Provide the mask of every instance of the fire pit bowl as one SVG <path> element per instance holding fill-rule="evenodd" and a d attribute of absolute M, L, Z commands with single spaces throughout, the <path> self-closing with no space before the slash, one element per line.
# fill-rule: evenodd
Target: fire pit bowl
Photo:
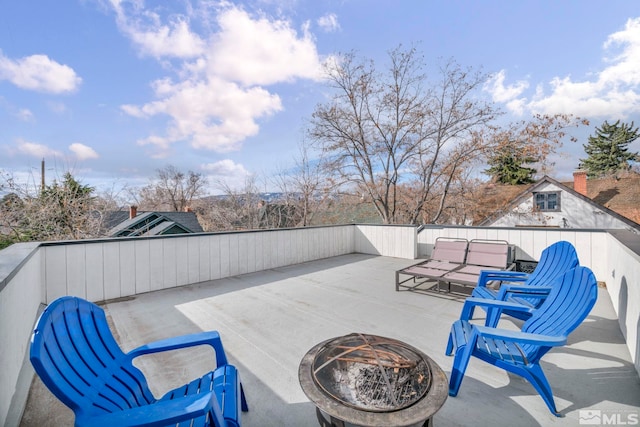
<path fill-rule="evenodd" d="M 448 392 L 446 375 L 434 361 L 421 351 L 401 341 L 373 335 L 355 333 L 321 342 L 308 351 L 299 365 L 299 381 L 304 392 L 315 405 L 319 424 L 324 427 L 363 426 L 389 427 L 430 426 L 433 414 L 439 410 L 446 400 Z"/>

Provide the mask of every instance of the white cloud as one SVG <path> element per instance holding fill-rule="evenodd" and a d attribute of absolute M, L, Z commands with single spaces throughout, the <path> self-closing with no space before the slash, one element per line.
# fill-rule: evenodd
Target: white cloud
<path fill-rule="evenodd" d="M 241 164 L 236 163 L 232 160 L 228 159 L 225 159 L 220 161 L 201 165 L 201 169 L 206 172 L 211 176 L 216 177 L 246 177 L 250 175 L 249 171 Z"/>
<path fill-rule="evenodd" d="M 212 163 L 204 164 L 199 167 L 203 170 L 210 182 L 218 185 L 220 190 L 224 192 L 228 190 L 237 191 L 242 191 L 246 186 L 252 175 L 242 164 L 236 163 L 233 160 L 225 159 L 220 161 Z"/>
<path fill-rule="evenodd" d="M 326 32 L 334 32 L 340 30 L 340 25 L 338 21 L 337 15 L 333 13 L 329 13 L 319 18 L 317 22 L 320 27 Z"/>
<path fill-rule="evenodd" d="M 19 140 L 17 144 L 17 148 L 18 152 L 29 156 L 41 158 L 48 157 L 62 157 L 62 153 L 56 150 L 50 148 L 44 145 L 31 142 L 24 140 Z"/>
<path fill-rule="evenodd" d="M 135 3 L 130 4 L 116 0 L 110 0 L 116 13 L 118 28 L 134 42 L 140 50 L 141 54 L 159 58 L 163 57 L 192 58 L 202 54 L 205 44 L 201 37 L 190 30 L 188 16 L 177 14 L 169 18 L 168 24 L 162 24 L 162 18 L 152 11 L 141 9 L 141 4 Z M 131 11 L 127 10 L 127 6 L 134 7 Z"/>
<path fill-rule="evenodd" d="M 69 150 L 74 153 L 77 159 L 80 160 L 95 159 L 100 158 L 96 151 L 92 148 L 83 144 L 79 143 L 74 143 L 69 146 Z"/>
<path fill-rule="evenodd" d="M 165 137 L 154 136 L 141 141 L 142 144 L 152 144 L 162 151 L 166 151 L 171 143 L 183 140 L 190 140 L 193 147 L 223 152 L 237 149 L 243 139 L 257 134 L 259 127 L 255 119 L 278 112 L 282 108 L 280 98 L 259 87 L 244 89 L 233 83 L 214 77 L 207 80 L 190 80 L 174 84 L 167 81 L 157 82 L 155 86 L 156 94 L 162 95 L 161 99 L 144 105 L 140 107 L 128 105 L 123 107 L 124 111 L 136 117 L 149 117 L 159 114 L 170 116 L 170 122 Z"/>
<path fill-rule="evenodd" d="M 616 54 L 616 48 L 620 48 L 618 54 L 607 60 L 612 64 L 604 70 L 600 76 L 600 80 L 617 82 L 623 85 L 640 85 L 640 18 L 628 19 L 624 30 L 611 34 L 604 44 L 604 49 Z"/>
<path fill-rule="evenodd" d="M 164 114 L 168 120 L 165 135 L 152 135 L 137 142 L 154 147 L 156 157 L 167 157 L 172 143 L 186 140 L 195 148 L 224 152 L 239 149 L 243 140 L 258 133 L 259 129 L 258 120 L 274 114 L 284 109 L 280 97 L 266 89 L 267 85 L 291 81 L 298 78 L 315 79 L 320 76 L 321 64 L 312 36 L 306 31 L 300 36 L 291 27 L 288 21 L 250 16 L 245 10 L 224 4 L 215 19 L 218 25 L 216 32 L 202 40 L 207 40 L 207 45 L 193 50 L 192 54 L 202 54 L 181 63 L 175 76 L 162 78 L 151 83 L 156 99 L 142 105 L 121 105 L 122 112 L 142 119 Z M 147 11 L 135 10 L 135 16 L 141 16 L 161 27 L 160 16 Z M 136 19 L 129 17 L 125 18 L 125 9 L 118 3 L 114 3 L 120 21 L 132 22 Z M 173 19 L 184 27 L 175 33 L 191 34 L 187 18 Z"/>
<path fill-rule="evenodd" d="M 53 93 L 73 92 L 78 88 L 82 81 L 72 68 L 66 65 L 60 64 L 52 60 L 47 55 L 33 55 L 14 60 L 7 57 L 0 53 L 0 80 L 6 80 L 23 89 Z"/>
<path fill-rule="evenodd" d="M 505 85 L 505 74 L 504 70 L 497 74 L 491 82 L 484 89 L 491 93 L 495 101 L 505 103 L 508 109 L 517 114 L 521 114 L 526 111 L 545 114 L 568 113 L 583 117 L 625 118 L 640 112 L 640 49 L 640 17 L 627 21 L 624 29 L 609 36 L 604 44 L 605 54 L 605 67 L 590 79 L 576 80 L 569 76 L 553 78 L 549 83 L 550 89 L 547 93 L 542 85 L 537 86 L 534 94 L 529 98 L 522 96 L 529 83 L 522 81 L 510 86 Z"/>
<path fill-rule="evenodd" d="M 529 83 L 523 80 L 519 81 L 512 85 L 505 85 L 506 72 L 502 70 L 496 74 L 485 84 L 484 89 L 485 90 L 491 93 L 492 97 L 495 102 L 508 102 L 519 96 L 529 87 Z"/>
<path fill-rule="evenodd" d="M 49 147 L 43 144 L 32 142 L 22 139 L 18 139 L 14 148 L 8 149 L 9 156 L 19 154 L 40 159 L 47 158 L 65 159 L 69 160 L 69 156 L 65 156 L 65 153 Z M 73 155 L 73 159 L 82 161 L 85 160 L 99 158 L 99 156 L 93 148 L 80 143 L 73 143 L 68 148 Z"/>
<path fill-rule="evenodd" d="M 262 18 L 254 19 L 246 12 L 237 8 L 232 8 L 222 12 L 218 17 L 220 31 L 214 35 L 212 43 L 208 50 L 208 65 L 210 73 L 247 85 L 266 85 L 293 80 L 297 78 L 320 79 L 321 64 L 313 38 L 306 31 L 300 38 L 287 21 Z"/>

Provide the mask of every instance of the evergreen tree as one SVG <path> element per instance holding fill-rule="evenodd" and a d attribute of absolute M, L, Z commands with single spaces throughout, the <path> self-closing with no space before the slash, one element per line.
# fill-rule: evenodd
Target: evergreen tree
<path fill-rule="evenodd" d="M 492 177 L 494 182 L 511 185 L 529 184 L 535 182 L 534 177 L 538 170 L 524 165 L 538 162 L 536 158 L 519 153 L 510 147 L 505 147 L 487 160 L 490 168 L 484 171 Z"/>
<path fill-rule="evenodd" d="M 612 124 L 605 121 L 600 128 L 596 128 L 595 135 L 588 137 L 588 144 L 582 144 L 588 157 L 585 159 L 580 159 L 580 163 L 579 167 L 587 171 L 588 177 L 592 178 L 609 174 L 615 173 L 621 170 L 627 170 L 631 167 L 630 162 L 640 160 L 638 153 L 632 153 L 628 151 L 628 145 L 640 136 L 638 127 L 634 128 L 634 123 L 629 124 L 623 123 L 619 120 Z"/>

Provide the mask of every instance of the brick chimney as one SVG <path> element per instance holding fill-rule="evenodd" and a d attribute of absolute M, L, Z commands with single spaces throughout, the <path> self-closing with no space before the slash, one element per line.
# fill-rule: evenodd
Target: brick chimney
<path fill-rule="evenodd" d="M 132 219 L 136 217 L 137 213 L 137 206 L 133 205 L 131 205 L 129 209 L 129 215 L 130 219 Z"/>
<path fill-rule="evenodd" d="M 574 182 L 574 191 L 587 197 L 587 172 L 583 170 L 577 170 L 573 172 Z"/>

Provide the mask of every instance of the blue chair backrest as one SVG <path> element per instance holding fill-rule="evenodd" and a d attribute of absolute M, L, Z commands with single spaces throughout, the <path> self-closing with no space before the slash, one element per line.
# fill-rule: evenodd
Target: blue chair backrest
<path fill-rule="evenodd" d="M 554 279 L 561 274 L 579 265 L 579 260 L 575 248 L 571 243 L 564 241 L 559 241 L 546 248 L 542 253 L 539 261 L 535 269 L 531 274 L 526 284 L 542 286 L 548 285 Z"/>
<path fill-rule="evenodd" d="M 531 286 L 549 286 L 555 278 L 567 271 L 578 266 L 579 262 L 575 248 L 571 243 L 564 241 L 559 241 L 545 248 L 535 269 L 530 275 L 525 284 Z M 538 307 L 542 304 L 544 300 L 537 298 L 529 298 L 520 296 L 519 300 L 525 300 L 534 307 Z"/>
<path fill-rule="evenodd" d="M 540 308 L 535 311 L 530 318 L 523 324 L 522 331 L 532 333 L 554 336 L 568 336 L 587 316 L 597 300 L 597 281 L 591 270 L 586 267 L 580 266 L 566 272 L 555 279 L 552 285 L 553 289 Z M 541 357 L 550 348 L 527 344 L 521 346 L 531 361 Z"/>
<path fill-rule="evenodd" d="M 30 358 L 35 370 L 44 383 L 58 398 L 78 415 L 105 412 L 146 405 L 156 400 L 150 391 L 143 375 L 132 363 L 130 358 L 123 353 L 110 331 L 104 311 L 93 303 L 74 297 L 62 297 L 51 303 L 40 316 L 33 334 L 30 351 Z"/>

